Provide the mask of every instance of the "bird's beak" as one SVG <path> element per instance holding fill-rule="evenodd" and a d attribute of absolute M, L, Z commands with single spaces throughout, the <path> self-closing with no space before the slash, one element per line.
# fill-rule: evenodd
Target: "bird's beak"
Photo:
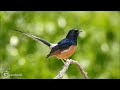
<path fill-rule="evenodd" d="M 83 31 L 81 30 L 79 30 L 79 33 Z"/>

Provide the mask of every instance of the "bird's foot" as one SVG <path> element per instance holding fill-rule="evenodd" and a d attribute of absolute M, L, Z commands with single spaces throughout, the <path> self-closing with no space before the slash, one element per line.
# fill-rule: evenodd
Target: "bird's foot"
<path fill-rule="evenodd" d="M 62 61 L 64 63 L 65 66 L 68 66 L 68 64 L 71 62 L 68 59 L 64 59 Z M 64 61 L 64 60 L 66 60 Z M 66 62 L 65 62 L 66 61 Z"/>
<path fill-rule="evenodd" d="M 71 62 L 67 59 L 66 58 L 66 62 L 70 63 Z"/>

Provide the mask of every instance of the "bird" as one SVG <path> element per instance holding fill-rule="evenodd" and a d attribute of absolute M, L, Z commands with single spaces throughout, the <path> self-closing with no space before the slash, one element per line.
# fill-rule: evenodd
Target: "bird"
<path fill-rule="evenodd" d="M 82 30 L 74 29 L 69 30 L 69 31 L 66 37 L 57 43 L 55 44 L 53 44 L 47 41 L 36 36 L 29 33 L 23 31 L 17 30 L 14 29 L 14 30 L 23 34 L 39 42 L 41 42 L 48 46 L 48 48 L 49 46 L 51 50 L 47 56 L 47 58 L 51 56 L 53 56 L 57 57 L 57 58 L 62 60 L 65 65 L 65 62 L 63 60 L 67 61 L 67 59 L 75 53 L 77 44 L 77 39 L 80 32 L 82 32 Z"/>

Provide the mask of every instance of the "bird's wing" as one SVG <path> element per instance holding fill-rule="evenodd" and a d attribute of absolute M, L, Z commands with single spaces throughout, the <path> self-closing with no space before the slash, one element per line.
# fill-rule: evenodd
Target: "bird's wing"
<path fill-rule="evenodd" d="M 74 44 L 72 41 L 65 39 L 61 40 L 63 41 L 58 42 L 58 45 L 57 45 L 51 49 L 51 52 L 46 56 L 49 57 L 50 56 L 59 54 L 63 51 L 70 48 L 71 45 L 75 45 Z"/>
<path fill-rule="evenodd" d="M 59 48 L 62 50 L 67 49 L 72 45 L 74 45 L 74 42 L 71 40 L 66 38 L 64 39 L 59 42 L 58 43 Z"/>
<path fill-rule="evenodd" d="M 58 45 L 54 47 L 53 47 L 50 52 L 47 56 L 47 58 L 50 56 L 58 54 L 62 51 L 60 50 Z"/>

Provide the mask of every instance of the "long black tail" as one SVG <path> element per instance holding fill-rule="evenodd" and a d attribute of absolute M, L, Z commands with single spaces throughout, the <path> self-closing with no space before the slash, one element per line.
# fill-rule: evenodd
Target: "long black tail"
<path fill-rule="evenodd" d="M 18 30 L 13 30 L 16 31 L 17 31 L 33 39 L 37 41 L 40 41 L 50 47 L 52 45 L 50 43 L 38 37 L 28 33 Z"/>

